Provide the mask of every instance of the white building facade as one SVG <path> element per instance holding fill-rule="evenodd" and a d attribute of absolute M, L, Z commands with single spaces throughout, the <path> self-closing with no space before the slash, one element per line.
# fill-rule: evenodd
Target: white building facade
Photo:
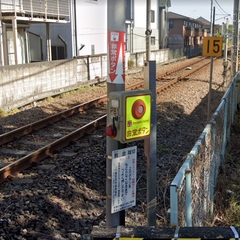
<path fill-rule="evenodd" d="M 107 54 L 107 8 L 108 0 L 67 0 L 57 1 L 59 5 L 53 0 L 46 0 L 41 4 L 36 0 L 0 0 L 1 8 L 1 14 L 2 32 L 4 33 L 4 27 L 8 26 L 8 31 L 3 34 L 2 45 L 2 65 L 22 64 L 26 63 L 42 61 L 47 61 L 70 58 L 77 56 L 103 54 Z M 126 51 L 133 53 L 146 51 L 145 30 L 146 32 L 147 0 L 118 0 L 121 1 L 126 1 Z M 151 0 L 151 50 L 156 50 L 166 47 L 165 41 L 168 32 L 167 30 L 168 26 L 165 13 L 170 5 L 170 0 Z M 15 11 L 15 16 L 10 16 L 10 10 L 8 14 L 11 20 L 17 15 L 17 22 L 4 23 L 7 14 L 3 14 L 3 6 L 7 7 L 9 4 Z M 7 52 L 3 47 L 8 43 Z M 11 30 L 18 26 L 18 31 Z M 36 8 L 31 10 L 31 4 Z M 28 14 L 25 13 L 27 8 L 29 8 Z"/>

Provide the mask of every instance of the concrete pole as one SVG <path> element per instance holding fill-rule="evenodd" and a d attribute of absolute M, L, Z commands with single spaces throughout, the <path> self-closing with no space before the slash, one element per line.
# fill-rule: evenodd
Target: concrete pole
<path fill-rule="evenodd" d="M 50 31 L 50 23 L 46 23 L 46 29 L 47 43 L 47 61 L 52 61 L 51 46 Z"/>
<path fill-rule="evenodd" d="M 14 48 L 15 64 L 16 66 L 18 63 L 18 59 L 17 44 L 17 21 L 15 17 L 12 19 L 12 26 L 13 36 Z"/>
<path fill-rule="evenodd" d="M 122 35 L 126 31 L 125 27 L 126 13 L 126 0 L 107 0 L 107 12 L 108 42 L 108 64 L 107 71 L 108 75 L 107 80 L 107 93 L 108 97 L 111 92 L 124 91 L 125 89 L 125 61 L 124 57 L 117 56 L 118 61 L 111 60 L 116 56 L 110 55 L 116 50 L 110 51 L 115 46 L 111 46 L 109 40 L 112 34 Z M 106 226 L 113 227 L 121 225 L 125 225 L 125 211 L 115 213 L 111 214 L 112 178 L 112 151 L 123 148 L 123 145 L 117 141 L 107 136 L 106 163 L 106 200 Z M 107 125 L 113 123 L 111 118 L 108 114 L 107 119 Z M 107 108 L 109 111 L 110 106 L 108 101 Z M 118 67 L 113 68 L 112 65 L 117 65 Z M 124 52 L 124 45 L 121 51 Z M 122 71 L 118 72 L 120 68 Z"/>
<path fill-rule="evenodd" d="M 4 66 L 4 56 L 3 41 L 3 30 L 2 21 L 0 21 L 0 66 Z"/>
<path fill-rule="evenodd" d="M 213 0 L 211 0 L 211 5 L 210 18 L 211 25 L 210 26 L 210 36 L 213 36 L 214 32 L 212 35 L 213 29 L 213 23 L 212 25 L 213 21 Z"/>
<path fill-rule="evenodd" d="M 208 101 L 208 106 L 207 117 L 207 121 L 210 120 L 211 112 L 211 100 L 212 90 L 212 86 L 213 70 L 213 57 L 211 57 L 210 70 L 210 77 L 209 86 Z M 214 36 L 214 32 L 215 18 L 215 6 L 213 9 L 213 17 L 211 26 L 212 26 L 211 36 Z"/>
<path fill-rule="evenodd" d="M 148 226 L 156 226 L 156 208 L 157 204 L 156 191 L 156 153 L 157 149 L 156 142 L 157 136 L 156 109 L 156 61 L 146 61 L 144 68 L 144 90 L 151 90 L 152 97 L 152 101 L 151 108 L 152 108 L 151 115 L 151 133 L 150 137 L 144 140 L 144 151 L 146 159 L 147 164 L 147 171 L 146 169 L 147 177 L 147 222 Z"/>
<path fill-rule="evenodd" d="M 152 96 L 152 102 L 151 106 L 152 110 L 151 117 L 151 134 L 149 138 L 144 140 L 144 151 L 146 159 L 147 165 L 147 171 L 146 169 L 147 177 L 147 222 L 148 226 L 156 226 L 156 207 L 157 203 L 156 194 L 156 61 L 150 61 L 151 55 L 150 42 L 151 44 L 151 0 L 147 0 L 146 29 L 146 60 L 144 68 L 144 90 L 151 90 Z"/>
<path fill-rule="evenodd" d="M 235 75 L 238 70 L 238 48 L 239 50 L 238 44 L 239 40 L 238 40 L 239 22 L 239 0 L 234 0 L 233 20 L 233 32 L 232 49 L 231 61 L 232 63 L 232 77 L 233 79 Z"/>
<path fill-rule="evenodd" d="M 222 32 L 224 33 L 223 37 L 224 35 L 224 40 L 225 44 L 224 49 L 224 58 L 223 63 L 224 69 L 223 73 L 224 81 L 224 86 L 227 86 L 227 77 L 228 61 L 227 57 L 228 43 L 228 28 L 229 24 L 228 23 L 228 19 L 226 19 L 226 24 L 224 25 L 223 23 L 223 30 Z"/>
<path fill-rule="evenodd" d="M 147 6 L 146 10 L 147 8 L 146 15 L 146 33 L 145 31 L 146 39 L 146 61 L 149 61 L 151 57 L 151 51 L 150 47 L 151 41 L 151 31 L 152 33 L 151 26 L 151 0 L 147 0 Z"/>

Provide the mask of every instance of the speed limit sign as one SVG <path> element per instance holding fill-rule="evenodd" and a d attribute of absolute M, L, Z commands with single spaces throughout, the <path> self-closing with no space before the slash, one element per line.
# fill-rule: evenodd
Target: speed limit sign
<path fill-rule="evenodd" d="M 222 56 L 222 37 L 204 37 L 203 42 L 203 56 L 208 56 L 217 57 Z"/>

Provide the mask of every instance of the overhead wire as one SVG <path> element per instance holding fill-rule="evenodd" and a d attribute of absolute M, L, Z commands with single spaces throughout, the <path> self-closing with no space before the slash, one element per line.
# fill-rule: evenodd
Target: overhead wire
<path fill-rule="evenodd" d="M 215 2 L 221 10 L 223 12 L 225 13 L 223 14 L 230 14 L 226 12 L 220 5 L 217 0 L 215 0 Z"/>
<path fill-rule="evenodd" d="M 215 14 L 218 15 L 225 15 L 223 17 L 216 19 L 216 21 L 224 18 L 225 20 L 226 17 L 230 17 L 232 21 L 232 19 L 231 14 L 227 13 L 221 6 L 218 2 L 219 1 L 215 0 L 215 2 L 220 10 L 224 13 L 222 14 Z"/>

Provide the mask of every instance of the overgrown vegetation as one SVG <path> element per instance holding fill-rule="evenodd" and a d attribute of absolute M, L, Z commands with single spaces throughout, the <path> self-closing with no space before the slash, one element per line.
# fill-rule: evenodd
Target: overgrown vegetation
<path fill-rule="evenodd" d="M 0 118 L 4 118 L 10 115 L 13 115 L 19 112 L 19 109 L 18 108 L 14 108 L 10 111 L 9 112 L 2 109 L 0 109 Z"/>
<path fill-rule="evenodd" d="M 2 109 L 0 109 L 0 118 L 3 118 L 7 116 L 9 114 L 7 112 Z"/>
<path fill-rule="evenodd" d="M 130 69 L 134 67 L 134 61 L 131 59 L 129 59 L 128 62 L 128 68 Z"/>
<path fill-rule="evenodd" d="M 235 118 L 234 124 L 232 128 L 231 135 L 231 140 L 228 147 L 224 163 L 221 169 L 221 171 L 218 177 L 216 190 L 215 191 L 215 215 L 213 225 L 218 226 L 240 226 L 240 174 L 240 144 L 239 140 L 240 136 L 240 113 L 237 111 Z"/>
<path fill-rule="evenodd" d="M 53 101 L 53 97 L 50 96 L 46 98 L 47 103 L 48 102 L 52 102 Z"/>

